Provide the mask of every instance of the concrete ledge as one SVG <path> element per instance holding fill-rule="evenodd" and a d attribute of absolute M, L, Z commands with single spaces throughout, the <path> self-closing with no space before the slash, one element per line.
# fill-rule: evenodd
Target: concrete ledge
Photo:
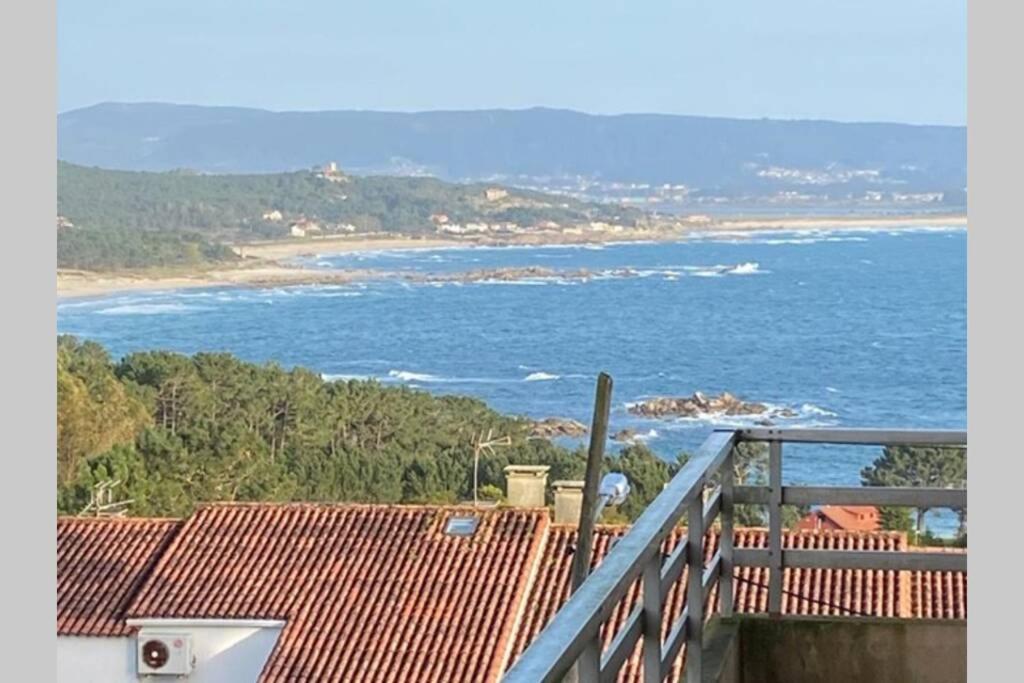
<path fill-rule="evenodd" d="M 966 680 L 966 621 L 879 619 L 846 619 L 803 617 L 770 618 L 763 615 L 722 620 L 722 626 L 739 627 L 738 675 L 729 676 L 728 667 L 721 668 L 715 680 L 725 683 L 799 683 L 803 681 L 828 681 L 832 683 L 904 683 L 910 681 L 932 683 L 960 683 Z"/>

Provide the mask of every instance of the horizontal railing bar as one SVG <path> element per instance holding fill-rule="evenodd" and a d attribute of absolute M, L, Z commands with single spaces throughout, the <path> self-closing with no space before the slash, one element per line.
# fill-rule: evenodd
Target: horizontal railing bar
<path fill-rule="evenodd" d="M 783 551 L 783 563 L 785 567 L 806 568 L 861 569 L 930 571 L 967 571 L 967 553 L 955 552 L 864 551 L 815 550 L 793 549 Z"/>
<path fill-rule="evenodd" d="M 734 504 L 768 505 L 769 501 L 770 491 L 769 487 L 765 486 L 736 485 L 734 488 Z"/>
<path fill-rule="evenodd" d="M 967 493 L 965 489 L 952 489 L 917 487 L 826 487 L 804 486 L 783 486 L 783 504 L 802 505 L 830 504 L 835 505 L 859 505 L 952 508 L 962 508 L 967 506 Z"/>
<path fill-rule="evenodd" d="M 967 431 L 925 430 L 851 429 L 804 429 L 744 428 L 736 431 L 741 441 L 770 441 L 872 445 L 941 446 L 967 446 Z"/>
<path fill-rule="evenodd" d="M 721 506 L 721 486 L 716 488 L 705 504 L 704 509 L 702 526 L 704 530 L 710 529 L 712 524 L 719 514 Z"/>
<path fill-rule="evenodd" d="M 784 549 L 782 554 L 783 566 L 797 568 L 856 569 L 934 571 L 966 571 L 966 552 L 861 551 Z M 769 556 L 767 549 L 735 548 L 734 553 L 735 566 L 766 567 Z"/>
<path fill-rule="evenodd" d="M 950 489 L 926 487 L 873 487 L 783 486 L 782 503 L 790 505 L 865 505 L 944 508 L 963 508 L 967 506 L 967 493 L 965 489 Z M 739 504 L 768 505 L 769 489 L 763 486 L 735 486 L 734 491 L 734 501 Z"/>
<path fill-rule="evenodd" d="M 687 629 L 687 625 L 689 614 L 689 607 L 686 607 L 675 622 L 674 622 L 662 648 L 661 671 L 666 672 L 671 670 L 672 665 L 679 654 L 686 641 Z"/>
<path fill-rule="evenodd" d="M 601 625 L 609 617 L 653 555 L 659 552 L 663 540 L 680 519 L 693 496 L 699 495 L 712 472 L 718 468 L 732 450 L 736 439 L 735 432 L 713 432 L 700 447 L 697 452 L 649 505 L 633 525 L 558 612 L 507 673 L 503 680 L 509 683 L 555 683 L 570 669 L 588 640 L 597 637 Z"/>
<path fill-rule="evenodd" d="M 637 605 L 629 616 L 624 626 L 620 630 L 602 658 L 601 667 L 601 682 L 616 681 L 622 667 L 632 654 L 642 634 L 642 605 Z"/>
<path fill-rule="evenodd" d="M 771 556 L 767 548 L 742 548 L 734 547 L 734 566 L 739 567 L 747 566 L 750 567 L 767 567 Z"/>

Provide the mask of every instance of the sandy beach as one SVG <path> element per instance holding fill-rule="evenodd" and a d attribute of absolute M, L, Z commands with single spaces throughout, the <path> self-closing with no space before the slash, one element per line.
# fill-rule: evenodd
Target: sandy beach
<path fill-rule="evenodd" d="M 532 246 L 641 241 L 673 241 L 710 234 L 773 231 L 876 229 L 883 230 L 929 226 L 967 226 L 967 217 L 960 214 L 868 217 L 822 217 L 724 219 L 709 223 L 654 230 L 624 230 L 619 232 L 541 233 L 508 237 L 477 237 L 460 239 L 426 238 L 403 236 L 392 238 L 355 238 L 347 236 L 236 245 L 233 249 L 246 259 L 238 265 L 213 268 L 196 272 L 154 271 L 107 273 L 61 270 L 57 274 L 57 295 L 62 298 L 98 296 L 115 292 L 222 286 L 266 287 L 311 284 L 339 284 L 390 277 L 389 273 L 361 270 L 340 271 L 305 268 L 285 260 L 306 256 L 389 250 L 428 249 L 479 246 Z"/>

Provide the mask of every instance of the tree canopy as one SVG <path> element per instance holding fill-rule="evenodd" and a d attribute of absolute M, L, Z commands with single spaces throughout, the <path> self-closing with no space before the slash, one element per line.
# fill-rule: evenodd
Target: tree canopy
<path fill-rule="evenodd" d="M 867 486 L 966 488 L 966 448 L 931 447 L 887 446 L 871 466 L 864 468 L 861 473 L 862 483 Z M 891 509 L 882 509 L 882 523 L 885 528 L 907 530 L 906 512 Z M 930 508 L 917 508 L 914 527 L 918 535 L 925 531 L 925 515 Z M 966 511 L 959 511 L 961 522 L 961 534 L 966 532 Z"/>
<path fill-rule="evenodd" d="M 550 465 L 550 479 L 582 479 L 586 459 L 581 449 L 571 450 L 530 436 L 530 420 L 499 414 L 477 399 L 459 396 L 435 396 L 426 392 L 369 381 L 326 381 L 311 370 L 245 362 L 227 353 L 199 353 L 191 357 L 162 351 L 132 353 L 115 364 L 98 344 L 61 337 L 58 356 L 58 505 L 60 512 L 76 514 L 88 504 L 93 487 L 102 481 L 121 480 L 118 497 L 133 500 L 129 514 L 185 516 L 197 503 L 212 501 L 336 501 L 390 503 L 455 503 L 472 498 L 473 442 L 482 430 L 509 436 L 511 444 L 480 460 L 480 485 L 490 498 L 505 489 L 504 467 L 512 463 Z M 633 494 L 619 513 L 634 518 L 661 489 L 675 469 L 644 447 L 636 445 L 606 459 L 605 468 L 624 472 L 633 483 Z"/>

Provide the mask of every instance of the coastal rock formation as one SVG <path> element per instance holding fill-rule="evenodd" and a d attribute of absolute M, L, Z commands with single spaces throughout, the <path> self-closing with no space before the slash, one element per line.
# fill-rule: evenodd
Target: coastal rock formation
<path fill-rule="evenodd" d="M 797 414 L 788 408 L 774 409 L 763 403 L 744 401 L 727 392 L 709 398 L 700 392 L 696 392 L 690 397 L 658 397 L 639 402 L 628 407 L 630 413 L 644 417 L 655 418 L 678 417 L 733 416 L 763 415 L 767 417 L 793 417 Z"/>
<path fill-rule="evenodd" d="M 638 436 L 637 432 L 634 430 L 629 428 L 625 428 L 613 434 L 612 440 L 622 443 L 626 443 L 636 441 Z"/>
<path fill-rule="evenodd" d="M 588 281 L 595 278 L 627 278 L 639 276 L 639 272 L 629 267 L 598 271 L 594 271 L 584 268 L 569 270 L 558 270 L 537 266 L 525 266 L 523 267 L 506 267 L 490 269 L 480 269 L 454 273 L 432 273 L 426 274 L 416 273 L 406 275 L 406 279 L 413 282 L 426 282 L 441 283 L 454 282 L 463 283 L 486 282 L 514 282 L 527 280 L 542 281 Z"/>
<path fill-rule="evenodd" d="M 586 435 L 588 431 L 587 426 L 575 420 L 564 418 L 551 417 L 532 422 L 530 436 L 537 438 L 574 437 L 580 437 Z"/>

